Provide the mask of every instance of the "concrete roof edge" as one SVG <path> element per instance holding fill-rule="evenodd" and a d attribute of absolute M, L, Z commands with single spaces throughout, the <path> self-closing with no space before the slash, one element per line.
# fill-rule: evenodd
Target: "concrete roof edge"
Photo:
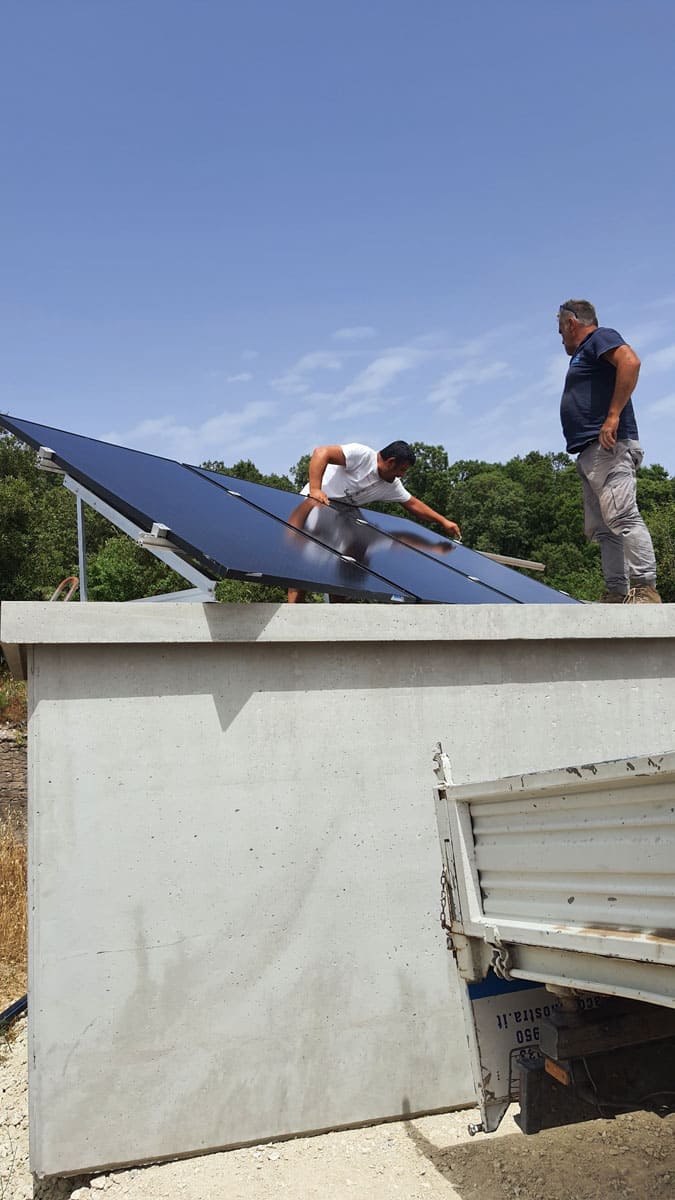
<path fill-rule="evenodd" d="M 45 644 L 129 644 L 204 643 L 412 641 L 476 642 L 592 639 L 675 638 L 675 606 L 527 605 L 321 605 L 185 603 L 177 602 L 60 604 L 45 602 L 4 602 L 0 609 L 0 639 L 10 647 Z"/>

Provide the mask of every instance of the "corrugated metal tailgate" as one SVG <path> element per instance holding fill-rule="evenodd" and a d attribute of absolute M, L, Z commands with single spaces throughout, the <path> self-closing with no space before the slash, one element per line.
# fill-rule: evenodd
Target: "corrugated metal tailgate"
<path fill-rule="evenodd" d="M 506 978 L 526 978 L 634 996 L 675 1007 L 675 753 L 571 767 L 461 787 L 439 787 L 439 806 L 446 806 L 447 827 L 452 847 L 462 933 L 491 944 Z"/>

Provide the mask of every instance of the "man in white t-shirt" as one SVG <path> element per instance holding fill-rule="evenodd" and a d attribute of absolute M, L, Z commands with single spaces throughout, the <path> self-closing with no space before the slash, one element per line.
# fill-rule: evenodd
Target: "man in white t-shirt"
<path fill-rule="evenodd" d="M 398 502 L 414 516 L 430 522 L 438 522 L 449 536 L 460 540 L 461 536 L 458 525 L 410 494 L 400 481 L 415 461 L 415 453 L 408 443 L 396 440 L 377 452 L 364 444 L 354 443 L 317 447 L 312 454 L 309 466 L 309 481 L 302 493 L 322 504 L 329 504 L 332 499 L 359 506 L 377 501 Z M 288 596 L 289 604 L 305 601 L 305 592 L 289 588 Z"/>

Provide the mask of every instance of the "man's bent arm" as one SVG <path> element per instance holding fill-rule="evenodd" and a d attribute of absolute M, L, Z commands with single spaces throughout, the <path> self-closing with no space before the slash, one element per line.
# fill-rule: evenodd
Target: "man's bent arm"
<path fill-rule="evenodd" d="M 309 466 L 309 495 L 314 499 L 327 505 L 330 501 L 322 489 L 323 478 L 327 465 L 332 464 L 346 467 L 346 459 L 341 446 L 337 445 L 331 445 L 315 448 L 312 453 Z"/>
<path fill-rule="evenodd" d="M 459 526 L 442 515 L 438 513 L 416 497 L 412 496 L 408 501 L 402 502 L 402 506 L 414 515 L 426 521 L 438 522 L 450 536 L 457 538 L 461 537 Z"/>
<path fill-rule="evenodd" d="M 624 344 L 604 354 L 602 358 L 614 366 L 616 372 L 615 387 L 606 418 L 599 434 L 599 442 L 604 449 L 612 449 L 616 443 L 618 427 L 621 414 L 631 397 L 637 383 L 640 369 L 640 359 L 630 346 Z"/>

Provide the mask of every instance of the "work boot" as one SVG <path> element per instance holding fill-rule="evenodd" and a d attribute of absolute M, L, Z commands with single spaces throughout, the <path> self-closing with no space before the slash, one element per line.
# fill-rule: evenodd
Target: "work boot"
<path fill-rule="evenodd" d="M 658 604 L 662 603 L 661 597 L 655 587 L 650 585 L 644 584 L 630 589 L 624 601 L 627 604 Z"/>
<path fill-rule="evenodd" d="M 609 591 L 605 591 L 600 598 L 599 603 L 611 603 L 622 604 L 627 602 L 627 595 Z"/>

